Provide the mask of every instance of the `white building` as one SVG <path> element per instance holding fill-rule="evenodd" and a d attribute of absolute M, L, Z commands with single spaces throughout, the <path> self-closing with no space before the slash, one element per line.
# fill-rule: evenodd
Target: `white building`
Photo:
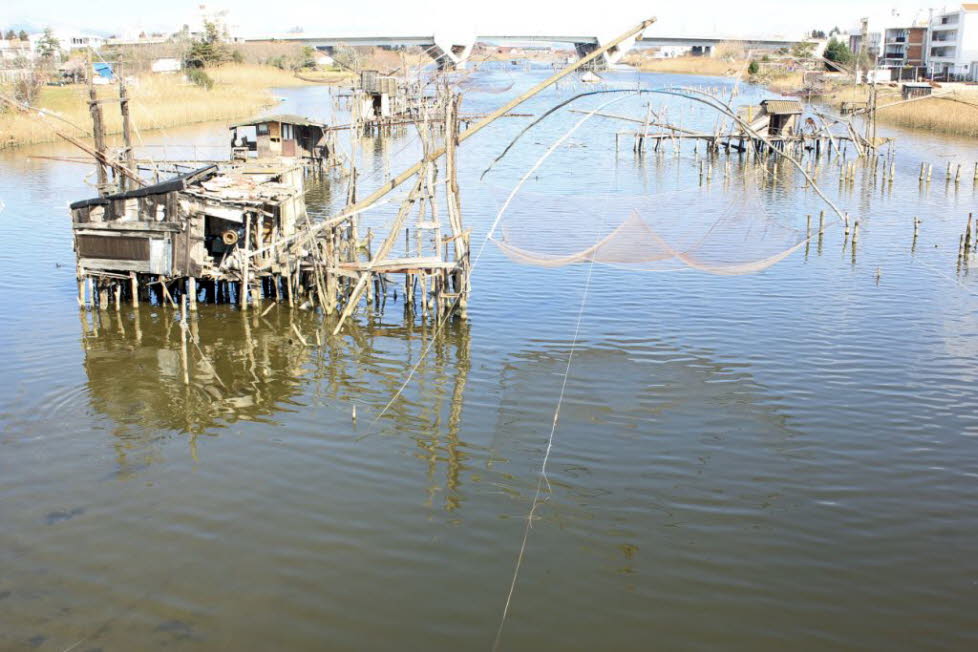
<path fill-rule="evenodd" d="M 0 40 L 0 67 L 6 68 L 11 67 L 16 63 L 22 61 L 30 61 L 34 59 L 34 51 L 30 42 L 15 39 L 13 40 Z"/>
<path fill-rule="evenodd" d="M 101 48 L 104 43 L 105 39 L 100 36 L 69 30 L 55 29 L 52 34 L 57 41 L 61 51 L 69 53 L 73 50 L 81 49 L 86 50 L 90 48 L 94 50 Z M 35 52 L 38 50 L 38 44 L 44 38 L 44 33 L 36 33 L 29 36 L 30 42 Z"/>
<path fill-rule="evenodd" d="M 935 13 L 930 23 L 930 31 L 928 53 L 928 65 L 931 76 L 938 79 L 966 81 L 978 81 L 978 3 L 965 3 L 952 10 Z"/>

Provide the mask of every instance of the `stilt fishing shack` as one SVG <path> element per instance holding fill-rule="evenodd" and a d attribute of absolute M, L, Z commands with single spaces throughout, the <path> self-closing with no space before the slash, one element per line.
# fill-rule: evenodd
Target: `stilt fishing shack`
<path fill-rule="evenodd" d="M 279 114 L 257 118 L 232 124 L 229 128 L 232 134 L 232 159 L 243 161 L 250 158 L 267 159 L 278 157 L 290 157 L 321 167 L 329 158 L 332 149 L 327 126 L 297 115 Z"/>
<path fill-rule="evenodd" d="M 170 298 L 166 285 L 181 279 L 192 303 L 197 299 L 197 279 L 203 279 L 216 292 L 219 281 L 248 281 L 246 267 L 236 262 L 241 252 L 271 246 L 277 239 L 292 236 L 298 219 L 305 219 L 302 166 L 250 164 L 224 167 L 210 165 L 160 183 L 128 191 L 76 202 L 70 205 L 77 258 L 80 302 L 85 303 L 85 287 L 90 281 L 92 301 L 104 307 L 112 294 L 118 303 L 124 295 L 136 303 L 142 294 L 159 291 L 162 299 Z M 277 270 L 270 264 L 269 274 Z"/>
<path fill-rule="evenodd" d="M 795 133 L 799 116 L 803 114 L 803 107 L 800 101 L 794 100 L 763 100 L 760 104 L 763 116 L 767 118 L 767 133 L 771 136 L 787 136 Z"/>

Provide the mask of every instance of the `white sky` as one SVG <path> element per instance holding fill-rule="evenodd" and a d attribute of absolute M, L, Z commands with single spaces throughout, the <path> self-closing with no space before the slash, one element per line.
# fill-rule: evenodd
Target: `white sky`
<path fill-rule="evenodd" d="M 453 14 L 447 15 L 452 3 L 430 0 L 367 0 L 360 2 L 312 2 L 301 0 L 239 0 L 208 3 L 208 9 L 229 8 L 229 22 L 244 36 L 275 35 L 299 24 L 307 35 L 466 35 L 503 33 L 570 34 L 614 36 L 648 16 L 659 18 L 651 33 L 666 35 L 778 36 L 795 37 L 814 28 L 828 30 L 837 25 L 845 31 L 864 15 L 884 20 L 897 8 L 904 20 L 927 16 L 927 5 L 899 0 L 825 0 L 818 2 L 791 0 L 754 0 L 744 3 L 721 0 L 678 2 L 563 0 L 559 2 L 532 0 L 493 0 L 489 2 L 459 2 Z M 151 2 L 127 0 L 99 0 L 83 3 L 76 0 L 2 0 L 0 8 L 0 28 L 23 22 L 102 32 L 175 31 L 199 14 L 200 1 L 168 0 Z M 938 10 L 944 5 L 932 4 Z"/>

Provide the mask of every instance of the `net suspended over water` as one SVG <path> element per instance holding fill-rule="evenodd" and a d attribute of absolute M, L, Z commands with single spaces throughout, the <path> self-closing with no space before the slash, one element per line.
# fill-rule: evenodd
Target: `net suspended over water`
<path fill-rule="evenodd" d="M 699 189 L 658 193 L 653 195 L 617 196 L 548 195 L 522 191 L 510 202 L 492 239 L 508 257 L 518 263 L 543 267 L 558 267 L 589 261 L 618 267 L 649 271 L 665 271 L 691 268 L 712 274 L 739 275 L 759 272 L 779 262 L 803 246 L 809 240 L 806 231 L 771 216 L 760 196 L 742 189 L 711 192 Z"/>
<path fill-rule="evenodd" d="M 452 85 L 466 93 L 500 94 L 510 91 L 515 85 L 515 77 L 504 71 L 487 71 L 476 70 L 472 71 L 460 71 L 441 73 L 439 79 Z"/>

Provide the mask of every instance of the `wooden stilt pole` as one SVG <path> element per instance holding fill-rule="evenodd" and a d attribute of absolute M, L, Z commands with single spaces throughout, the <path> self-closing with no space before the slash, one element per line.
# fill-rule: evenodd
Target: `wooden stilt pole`
<path fill-rule="evenodd" d="M 131 302 L 133 307 L 136 308 L 138 307 L 139 296 L 138 295 L 139 287 L 137 274 L 134 272 L 130 272 L 130 284 Z"/>
<path fill-rule="evenodd" d="M 97 155 L 96 160 L 98 191 L 101 196 L 109 193 L 107 172 L 104 164 L 105 156 L 105 138 L 102 112 L 93 78 L 94 72 L 91 55 L 89 53 L 88 62 L 88 74 L 89 108 L 93 124 L 93 134 L 94 148 Z"/>
<path fill-rule="evenodd" d="M 190 312 L 197 312 L 197 282 L 196 278 L 191 276 L 187 280 L 187 292 Z"/>
<path fill-rule="evenodd" d="M 78 302 L 80 308 L 85 308 L 86 304 L 86 290 L 87 278 L 83 269 L 79 266 L 76 274 L 78 289 Z"/>
<path fill-rule="evenodd" d="M 117 73 L 119 78 L 119 86 L 120 108 L 122 118 L 122 122 L 124 149 L 124 157 L 126 168 L 135 174 L 136 173 L 134 159 L 131 130 L 128 93 L 124 76 L 120 69 Z M 123 190 L 136 186 L 124 175 L 120 177 L 120 182 Z"/>
<path fill-rule="evenodd" d="M 183 371 L 183 380 L 184 384 L 189 384 L 189 372 L 187 342 L 188 337 L 187 318 L 187 297 L 182 295 L 180 304 L 181 314 L 180 326 L 181 332 L 181 356 Z"/>
<path fill-rule="evenodd" d="M 239 295 L 239 303 L 242 310 L 247 310 L 248 304 L 248 290 L 249 280 L 250 258 L 249 253 L 250 249 L 251 215 L 246 213 L 244 216 L 245 222 L 244 255 L 242 258 L 241 273 L 241 283 Z"/>

